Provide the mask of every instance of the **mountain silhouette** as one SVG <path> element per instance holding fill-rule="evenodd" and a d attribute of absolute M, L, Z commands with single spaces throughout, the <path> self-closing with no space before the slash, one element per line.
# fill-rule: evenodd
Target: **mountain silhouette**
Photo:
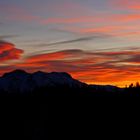
<path fill-rule="evenodd" d="M 43 88 L 43 87 L 48 88 L 64 88 L 62 87 L 69 88 L 81 88 L 85 86 L 86 86 L 86 84 L 79 81 L 71 77 L 72 76 L 67 73 L 63 72 L 54 72 L 48 73 L 39 71 L 31 74 L 32 73 L 27 73 L 26 71 L 22 70 L 14 70 L 14 71 L 7 73 L 6 73 L 1 77 L 0 78 L 0 90 L 4 92 L 13 93 L 18 93 L 23 94 L 35 91 L 35 90 Z"/>
<path fill-rule="evenodd" d="M 29 73 L 23 70 L 15 70 L 8 73 L 6 73 L 1 77 L 0 78 L 0 96 L 3 95 L 33 95 L 37 96 L 52 95 L 58 95 L 56 96 L 63 95 L 80 95 L 89 96 L 87 95 L 94 96 L 105 96 L 132 95 L 139 95 L 140 89 L 140 88 L 137 83 L 137 87 L 135 87 L 131 86 L 127 88 L 119 88 L 115 86 L 109 85 L 89 85 L 85 83 L 79 81 L 75 79 L 69 74 L 65 72 L 54 72 L 48 73 L 40 71 L 35 72 L 33 73 Z"/>

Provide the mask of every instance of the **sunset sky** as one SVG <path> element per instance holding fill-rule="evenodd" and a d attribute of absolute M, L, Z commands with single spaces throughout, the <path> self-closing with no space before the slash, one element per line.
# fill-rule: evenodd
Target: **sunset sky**
<path fill-rule="evenodd" d="M 84 82 L 92 84 L 111 84 L 119 86 L 124 86 L 133 82 L 139 81 L 140 77 L 140 0 L 0 0 L 0 75 L 15 69 L 23 69 L 32 72 L 39 70 L 49 72 L 55 71 L 62 72 L 62 71 L 70 73 L 75 78 Z"/>

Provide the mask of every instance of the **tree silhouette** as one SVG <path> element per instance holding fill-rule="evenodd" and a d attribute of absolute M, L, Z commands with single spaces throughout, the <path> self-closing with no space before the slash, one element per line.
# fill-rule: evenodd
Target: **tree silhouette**
<path fill-rule="evenodd" d="M 129 86 L 129 88 L 134 88 L 134 84 L 132 82 Z"/>
<path fill-rule="evenodd" d="M 136 82 L 136 88 L 140 88 L 140 86 L 139 82 Z"/>

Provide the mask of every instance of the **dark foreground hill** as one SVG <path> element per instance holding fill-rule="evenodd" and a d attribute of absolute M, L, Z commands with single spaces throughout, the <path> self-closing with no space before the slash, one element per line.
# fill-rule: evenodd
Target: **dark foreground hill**
<path fill-rule="evenodd" d="M 140 87 L 134 87 L 136 88 L 131 87 L 127 88 L 120 88 L 113 86 L 108 85 L 104 86 L 98 85 L 88 85 L 73 78 L 72 77 L 72 76 L 67 73 L 63 72 L 57 72 L 47 73 L 39 71 L 31 74 L 26 72 L 22 70 L 16 70 L 8 73 L 6 73 L 1 77 L 0 78 L 0 96 L 35 96 L 39 97 L 44 96 L 62 96 L 60 95 L 69 96 L 118 96 L 122 96 L 139 95 L 140 89 Z"/>

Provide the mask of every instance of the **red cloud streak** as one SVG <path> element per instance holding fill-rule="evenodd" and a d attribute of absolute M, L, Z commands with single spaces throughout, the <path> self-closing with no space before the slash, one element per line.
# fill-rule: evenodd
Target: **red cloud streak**
<path fill-rule="evenodd" d="M 24 62 L 17 63 L 12 65 L 12 68 L 24 69 L 30 72 L 33 72 L 38 70 L 42 70 L 47 72 L 56 71 L 62 71 L 69 72 L 75 78 L 88 83 L 105 84 L 114 84 L 119 86 L 123 86 L 131 82 L 137 81 L 140 77 L 139 70 L 140 72 L 140 52 L 139 50 L 135 51 L 130 50 L 124 51 L 97 52 L 91 52 L 80 50 L 65 50 L 63 51 L 55 52 L 51 53 L 36 55 L 25 58 Z"/>
<path fill-rule="evenodd" d="M 3 63 L 3 61 L 14 60 L 15 59 L 19 59 L 21 55 L 21 53 L 22 55 L 24 51 L 20 49 L 15 48 L 14 44 L 2 41 L 0 41 L 0 63 Z"/>

